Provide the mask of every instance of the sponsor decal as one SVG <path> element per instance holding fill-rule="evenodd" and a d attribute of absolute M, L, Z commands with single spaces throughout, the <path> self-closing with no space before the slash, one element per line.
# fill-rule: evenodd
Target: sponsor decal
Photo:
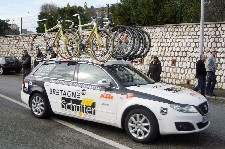
<path fill-rule="evenodd" d="M 196 96 L 198 94 L 191 92 L 190 95 L 192 96 Z"/>
<path fill-rule="evenodd" d="M 133 93 L 127 93 L 126 95 L 126 99 L 132 99 L 134 95 Z"/>
<path fill-rule="evenodd" d="M 85 98 L 82 100 L 74 99 L 63 97 L 62 96 L 61 104 L 61 108 L 66 112 L 75 114 L 77 116 L 91 118 L 95 118 L 93 117 L 95 114 L 95 108 L 96 102 L 95 104 L 94 99 L 90 98 Z"/>
<path fill-rule="evenodd" d="M 86 95 L 86 90 L 84 88 L 81 92 L 82 95 Z"/>
<path fill-rule="evenodd" d="M 108 106 L 110 105 L 106 103 L 102 103 L 102 106 Z"/>
<path fill-rule="evenodd" d="M 81 93 L 77 91 L 68 91 L 61 89 L 50 88 L 50 92 L 49 93 L 53 95 L 58 95 L 62 97 L 64 97 L 76 99 L 80 99 Z"/>
<path fill-rule="evenodd" d="M 165 108 L 161 107 L 160 112 L 162 115 L 166 115 L 168 112 L 168 108 Z"/>
<path fill-rule="evenodd" d="M 110 94 L 104 93 L 100 95 L 100 98 L 111 100 L 113 100 L 114 97 Z"/>
<path fill-rule="evenodd" d="M 79 83 L 72 81 L 70 81 L 66 80 L 68 81 L 57 79 L 59 80 L 55 79 L 51 79 L 50 82 L 51 83 L 61 84 L 66 85 L 78 87 L 87 88 L 94 89 L 98 89 L 98 90 L 101 88 L 96 85 L 98 84 L 83 83 L 81 83 L 77 82 Z"/>
<path fill-rule="evenodd" d="M 161 85 L 155 85 L 153 86 L 151 87 L 153 88 L 161 88 Z"/>
<path fill-rule="evenodd" d="M 170 88 L 167 88 L 164 90 L 169 91 L 170 91 L 174 93 L 181 91 L 182 88 L 179 86 L 174 86 Z"/>

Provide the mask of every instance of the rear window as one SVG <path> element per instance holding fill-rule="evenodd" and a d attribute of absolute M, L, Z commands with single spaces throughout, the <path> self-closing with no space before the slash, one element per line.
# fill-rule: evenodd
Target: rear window
<path fill-rule="evenodd" d="M 49 76 L 49 77 L 54 78 L 61 79 L 70 80 L 74 80 L 75 78 L 74 79 L 75 67 L 76 65 L 69 62 L 64 62 L 66 63 L 58 63 L 55 69 L 52 71 L 51 72 Z"/>
<path fill-rule="evenodd" d="M 44 64 L 42 65 L 37 69 L 33 75 L 38 76 L 46 77 L 49 76 L 50 72 L 56 67 L 56 64 Z"/>
<path fill-rule="evenodd" d="M 5 62 L 5 61 L 4 57 L 0 57 L 0 64 L 4 64 Z"/>

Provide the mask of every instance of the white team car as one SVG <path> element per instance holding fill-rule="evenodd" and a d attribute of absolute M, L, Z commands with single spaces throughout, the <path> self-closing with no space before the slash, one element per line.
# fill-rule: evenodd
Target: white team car
<path fill-rule="evenodd" d="M 38 118 L 47 118 L 51 112 L 56 114 L 78 118 L 114 126 L 120 128 L 124 128 L 131 138 L 137 142 L 146 143 L 153 141 L 159 134 L 163 135 L 168 134 L 180 134 L 198 132 L 204 130 L 210 125 L 209 116 L 209 106 L 206 98 L 192 90 L 163 83 L 156 83 L 133 67 L 129 62 L 123 61 L 110 61 L 104 64 L 99 64 L 87 61 L 53 61 L 40 63 L 24 80 L 22 85 L 21 96 L 22 101 L 30 106 L 33 115 Z"/>

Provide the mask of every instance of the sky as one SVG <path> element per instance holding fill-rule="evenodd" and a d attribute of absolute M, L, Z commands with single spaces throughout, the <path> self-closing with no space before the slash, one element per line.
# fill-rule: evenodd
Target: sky
<path fill-rule="evenodd" d="M 59 7 L 65 7 L 68 3 L 72 6 L 76 5 L 77 6 L 84 6 L 85 1 L 86 2 L 88 7 L 92 6 L 97 7 L 107 6 L 105 5 L 108 4 L 113 4 L 119 2 L 119 0 L 0 0 L 0 19 L 3 20 L 8 20 L 9 25 L 10 24 L 16 23 L 19 27 L 21 23 L 21 16 L 23 19 L 23 27 L 27 28 L 31 30 L 32 30 L 33 26 L 35 26 L 37 18 L 38 13 L 39 14 L 41 6 L 46 3 L 50 4 L 54 4 L 58 6 Z"/>

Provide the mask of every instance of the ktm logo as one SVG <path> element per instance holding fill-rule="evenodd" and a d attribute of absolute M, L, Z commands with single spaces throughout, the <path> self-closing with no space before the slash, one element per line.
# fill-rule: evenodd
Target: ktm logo
<path fill-rule="evenodd" d="M 109 99 L 109 100 L 113 100 L 114 97 L 110 94 L 104 93 L 100 95 L 100 98 Z"/>

